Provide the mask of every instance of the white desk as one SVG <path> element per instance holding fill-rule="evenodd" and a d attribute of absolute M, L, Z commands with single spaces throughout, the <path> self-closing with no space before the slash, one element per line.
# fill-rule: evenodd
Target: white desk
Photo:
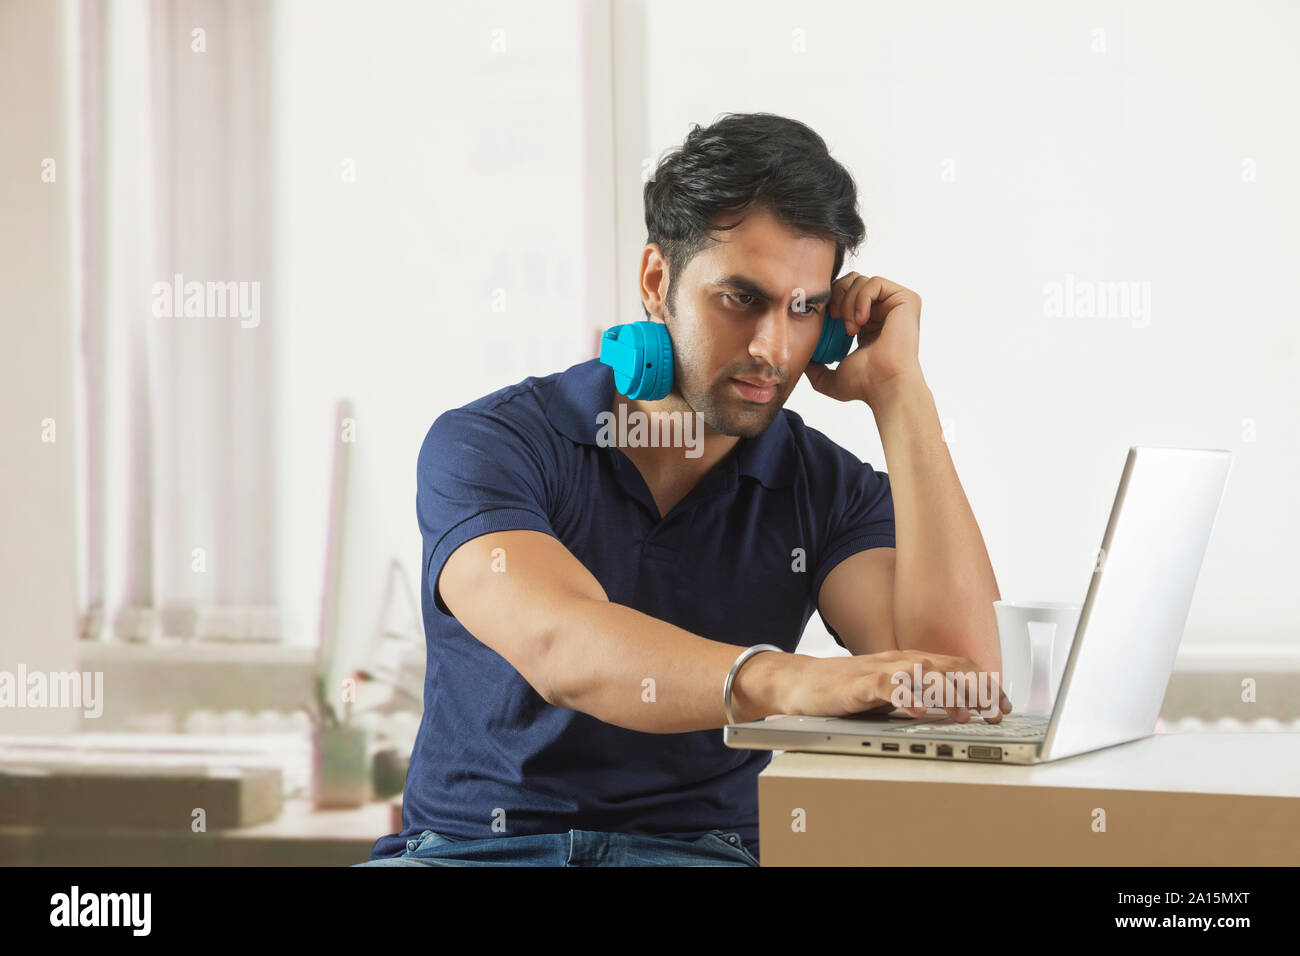
<path fill-rule="evenodd" d="M 781 752 L 759 776 L 760 854 L 763 865 L 1078 865 L 1133 866 L 1300 865 L 1300 733 L 1165 734 L 1041 765 L 1011 766 L 919 759 Z M 1098 808 L 1104 812 L 1105 832 L 1093 830 Z M 803 816 L 805 832 L 791 826 Z"/>

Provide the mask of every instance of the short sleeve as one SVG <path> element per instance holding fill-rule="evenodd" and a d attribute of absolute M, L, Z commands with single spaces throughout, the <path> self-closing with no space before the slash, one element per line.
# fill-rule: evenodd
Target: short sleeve
<path fill-rule="evenodd" d="M 426 582 L 436 610 L 451 616 L 437 591 L 438 577 L 448 557 L 464 542 L 486 533 L 509 530 L 533 530 L 554 535 L 548 502 L 558 475 L 554 453 L 506 413 L 489 409 L 457 408 L 441 414 L 427 433 L 417 460 L 417 516 L 424 544 Z"/>
<path fill-rule="evenodd" d="M 832 570 L 852 554 L 874 548 L 895 546 L 894 511 L 889 477 L 887 473 L 874 470 L 871 465 L 860 462 L 848 452 L 843 454 L 857 463 L 844 470 L 839 486 L 831 495 L 835 504 L 829 517 L 829 530 L 826 542 L 820 550 L 812 584 L 814 601 L 818 600 L 823 582 Z M 841 647 L 845 646 L 838 633 L 823 619 L 828 632 Z"/>

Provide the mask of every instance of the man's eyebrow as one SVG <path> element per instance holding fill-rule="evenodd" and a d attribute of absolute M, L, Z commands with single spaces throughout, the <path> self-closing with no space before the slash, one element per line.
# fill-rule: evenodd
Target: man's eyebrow
<path fill-rule="evenodd" d="M 722 278 L 713 284 L 715 288 L 730 288 L 739 290 L 743 293 L 770 300 L 778 298 L 765 290 L 756 282 L 750 278 L 741 274 L 732 274 Z M 829 302 L 832 294 L 829 289 L 814 295 L 804 297 L 805 305 L 818 305 Z"/>

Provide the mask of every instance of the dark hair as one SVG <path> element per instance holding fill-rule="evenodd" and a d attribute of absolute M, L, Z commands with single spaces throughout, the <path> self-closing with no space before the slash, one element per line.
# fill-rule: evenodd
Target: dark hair
<path fill-rule="evenodd" d="M 659 245 L 669 266 L 668 304 L 673 305 L 676 285 L 687 264 L 712 240 L 709 231 L 731 229 L 715 224 L 721 213 L 736 213 L 748 207 L 761 208 L 801 234 L 834 240 L 837 248 L 830 280 L 837 278 L 847 250 L 854 253 L 865 237 L 865 226 L 857 211 L 856 184 L 847 169 L 830 155 L 824 139 L 802 122 L 769 113 L 724 114 L 705 129 L 695 123 L 681 146 L 662 158 L 643 191 L 647 240 Z"/>

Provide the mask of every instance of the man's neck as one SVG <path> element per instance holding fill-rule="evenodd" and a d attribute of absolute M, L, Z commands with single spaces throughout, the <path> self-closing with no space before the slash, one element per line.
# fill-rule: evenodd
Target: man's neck
<path fill-rule="evenodd" d="M 664 480 L 686 480 L 706 474 L 735 449 L 740 437 L 723 434 L 706 425 L 700 416 L 685 406 L 680 397 L 672 394 L 658 401 L 644 401 L 630 399 L 615 391 L 612 410 L 616 422 L 626 420 L 631 432 L 631 424 L 635 419 L 634 412 L 642 413 L 649 429 L 649 423 L 658 421 L 657 415 L 680 412 L 683 428 L 687 427 L 687 417 L 691 419 L 693 446 L 702 449 L 698 457 L 687 456 L 688 447 L 673 445 L 619 445 L 620 449 L 637 464 L 642 471 Z M 673 432 L 665 428 L 657 431 L 662 440 Z M 627 411 L 620 411 L 620 406 L 625 406 Z"/>

